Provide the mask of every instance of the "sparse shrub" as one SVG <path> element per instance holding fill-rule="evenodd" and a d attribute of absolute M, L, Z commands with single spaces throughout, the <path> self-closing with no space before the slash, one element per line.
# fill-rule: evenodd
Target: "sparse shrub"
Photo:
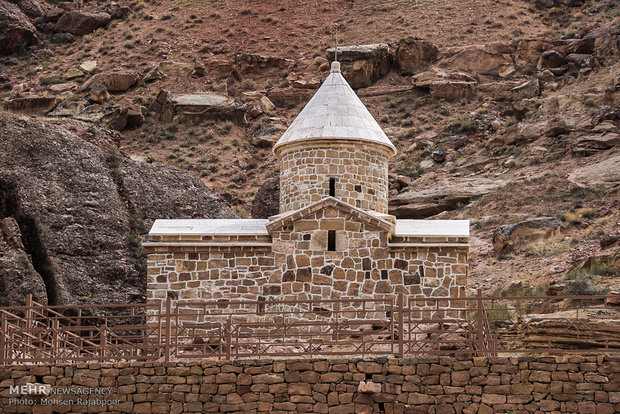
<path fill-rule="evenodd" d="M 596 287 L 591 277 L 587 276 L 582 276 L 584 277 L 579 277 L 571 282 L 571 284 L 567 287 L 566 294 L 569 295 L 583 296 L 585 295 L 589 296 L 594 295 L 603 295 L 607 293 L 610 289 Z"/>
<path fill-rule="evenodd" d="M 120 169 L 122 164 L 122 158 L 120 154 L 116 148 L 110 148 L 105 152 L 106 161 L 112 177 L 116 184 L 120 184 L 121 177 L 121 173 Z"/>
<path fill-rule="evenodd" d="M 613 267 L 608 264 L 598 264 L 593 266 L 589 269 L 581 268 L 575 268 L 571 270 L 567 273 L 565 278 L 568 280 L 577 280 L 583 278 L 592 279 L 593 276 L 612 276 L 614 272 Z"/>
<path fill-rule="evenodd" d="M 249 79 L 245 79 L 240 87 L 244 90 L 253 90 L 256 88 L 256 84 L 253 80 Z"/>
<path fill-rule="evenodd" d="M 40 78 L 40 84 L 44 86 L 46 85 L 50 85 L 62 83 L 65 81 L 63 79 L 55 75 L 51 75 L 53 76 L 48 76 Z"/>
<path fill-rule="evenodd" d="M 473 117 L 469 116 L 463 116 L 465 117 L 460 117 L 454 120 L 449 124 L 445 127 L 445 131 L 456 134 L 476 132 L 478 128 L 476 121 Z"/>
<path fill-rule="evenodd" d="M 231 121 L 222 121 L 218 123 L 217 122 L 216 127 L 217 131 L 221 134 L 225 134 L 229 133 L 232 129 L 234 125 Z"/>

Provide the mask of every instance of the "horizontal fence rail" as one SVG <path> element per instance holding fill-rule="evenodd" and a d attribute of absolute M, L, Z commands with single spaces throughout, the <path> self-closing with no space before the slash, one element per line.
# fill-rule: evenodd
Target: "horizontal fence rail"
<path fill-rule="evenodd" d="M 169 298 L 156 307 L 137 304 L 62 306 L 45 306 L 27 298 L 26 306 L 0 308 L 0 364 L 47 362 L 51 363 L 81 361 L 146 360 L 238 359 L 247 358 L 318 356 L 387 356 L 408 357 L 424 355 L 449 355 L 464 354 L 490 356 L 500 354 L 555 353 L 587 351 L 609 353 L 620 352 L 620 296 L 553 296 L 485 297 L 479 291 L 477 296 L 462 298 L 417 298 L 400 295 L 385 298 L 363 299 L 272 301 L 173 301 Z"/>

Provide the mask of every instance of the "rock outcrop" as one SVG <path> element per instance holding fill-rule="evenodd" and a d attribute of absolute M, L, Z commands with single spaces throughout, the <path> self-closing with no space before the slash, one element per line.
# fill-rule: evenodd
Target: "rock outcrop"
<path fill-rule="evenodd" d="M 4 0 L 0 0 L 0 55 L 7 55 L 15 52 L 31 44 L 36 43 L 38 39 L 36 29 L 25 14 L 15 5 Z"/>
<path fill-rule="evenodd" d="M 398 46 L 395 53 L 395 62 L 399 70 L 403 74 L 416 74 L 427 69 L 438 59 L 439 53 L 439 49 L 432 42 L 411 37 L 407 37 L 399 42 Z"/>
<path fill-rule="evenodd" d="M 493 247 L 496 253 L 505 253 L 513 250 L 522 248 L 533 243 L 548 240 L 556 239 L 561 236 L 560 225 L 559 220 L 553 217 L 543 217 L 527 220 L 513 224 L 499 226 L 494 232 L 492 238 Z"/>
<path fill-rule="evenodd" d="M 508 67 L 512 66 L 512 60 L 509 54 L 500 53 L 502 50 L 494 50 L 485 46 L 470 46 L 452 56 L 444 61 L 444 66 L 464 71 L 485 75 L 498 75 Z"/>
<path fill-rule="evenodd" d="M 444 80 L 439 80 L 431 83 L 430 88 L 430 95 L 435 99 L 444 99 L 447 101 L 465 101 L 471 99 L 476 94 L 476 84 L 473 82 L 456 81 Z"/>
<path fill-rule="evenodd" d="M 267 218 L 271 216 L 279 214 L 279 198 L 280 194 L 279 177 L 271 180 L 264 182 L 259 189 L 252 204 L 251 214 L 253 218 Z"/>
<path fill-rule="evenodd" d="M 74 122 L 43 122 L 20 116 L 0 112 L 0 152 L 4 155 L 0 160 L 0 202 L 2 218 L 11 217 L 19 224 L 26 254 L 9 261 L 0 260 L 0 274 L 22 274 L 33 281 L 42 280 L 45 285 L 48 303 L 55 304 L 127 303 L 142 300 L 145 289 L 144 259 L 141 248 L 141 238 L 155 218 L 234 217 L 234 213 L 205 187 L 198 178 L 191 173 L 157 164 L 146 165 L 131 160 L 119 154 L 115 145 L 118 135 L 103 129 Z M 6 293 L 9 297 L 20 296 L 25 292 L 16 281 Z M 23 261 L 27 253 L 31 258 L 32 269 Z"/>
<path fill-rule="evenodd" d="M 22 12 L 32 19 L 35 19 L 42 16 L 44 11 L 42 7 L 37 0 L 20 0 L 18 4 L 19 8 L 23 11 Z"/>
<path fill-rule="evenodd" d="M 607 159 L 582 167 L 576 169 L 571 172 L 568 177 L 568 181 L 580 187 L 587 188 L 594 188 L 599 186 L 612 188 L 620 184 L 620 154 Z"/>
<path fill-rule="evenodd" d="M 175 94 L 162 90 L 151 107 L 153 111 L 161 113 L 161 117 L 164 122 L 183 122 L 213 120 L 228 120 L 240 123 L 244 122 L 245 118 L 246 105 L 240 102 L 234 100 L 227 96 L 210 93 L 190 94 Z"/>
<path fill-rule="evenodd" d="M 385 75 L 390 71 L 392 58 L 389 46 L 386 44 L 370 44 L 368 45 L 359 45 L 338 47 L 338 60 L 340 61 L 343 75 L 347 80 L 351 87 L 355 89 L 369 86 Z M 335 49 L 332 48 L 327 50 L 328 60 L 333 61 L 335 57 Z"/>
<path fill-rule="evenodd" d="M 22 242 L 22 236 L 17 222 L 11 216 L 0 220 L 0 292 L 4 292 L 0 297 L 0 306 L 19 306 L 25 304 L 26 295 L 32 294 L 34 300 L 40 303 L 47 303 L 47 294 L 45 284 L 41 277 L 35 270 Z M 5 200 L 0 206 L 0 217 L 4 215 L 4 211 L 8 209 L 8 200 L 2 195 L 7 189 L 0 187 L 0 200 Z"/>
<path fill-rule="evenodd" d="M 138 73 L 131 71 L 118 71 L 120 72 L 100 73 L 93 76 L 82 85 L 82 90 L 86 90 L 95 84 L 101 84 L 105 86 L 109 92 L 120 92 L 128 90 L 132 86 L 140 79 L 140 75 Z"/>
<path fill-rule="evenodd" d="M 425 189 L 414 188 L 390 198 L 389 203 L 389 214 L 395 215 L 397 218 L 418 219 L 430 217 L 445 211 L 453 210 L 475 198 L 482 196 L 506 183 L 501 181 L 482 180 L 480 181 L 466 181 L 453 183 Z"/>
<path fill-rule="evenodd" d="M 13 113 L 39 115 L 43 115 L 51 111 L 55 107 L 58 102 L 57 98 L 53 96 L 31 96 L 29 97 L 23 97 L 11 99 L 0 103 L 0 110 Z"/>

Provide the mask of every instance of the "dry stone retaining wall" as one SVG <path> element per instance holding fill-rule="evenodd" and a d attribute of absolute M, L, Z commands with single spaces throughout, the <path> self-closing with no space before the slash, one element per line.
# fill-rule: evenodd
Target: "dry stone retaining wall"
<path fill-rule="evenodd" d="M 96 364 L 19 366 L 0 367 L 0 384 L 1 412 L 45 413 L 78 412 L 165 413 L 198 412 L 289 413 L 304 412 L 327 413 L 507 413 L 557 412 L 609 414 L 620 411 L 620 358 L 597 356 L 566 356 L 562 357 L 522 357 L 518 358 L 480 357 L 433 357 L 410 359 L 383 358 L 369 359 L 218 361 L 176 363 L 146 362 Z M 116 405 L 105 407 L 68 406 L 63 407 L 23 406 L 9 405 L 10 386 L 28 383 L 50 384 L 55 387 L 110 387 L 112 392 L 105 398 L 118 400 Z"/>

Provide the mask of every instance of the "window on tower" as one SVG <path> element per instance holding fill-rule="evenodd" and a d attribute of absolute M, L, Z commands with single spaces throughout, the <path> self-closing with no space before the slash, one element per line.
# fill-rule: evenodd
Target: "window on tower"
<path fill-rule="evenodd" d="M 332 177 L 329 181 L 329 194 L 331 197 L 335 197 L 335 190 L 336 178 Z"/>

